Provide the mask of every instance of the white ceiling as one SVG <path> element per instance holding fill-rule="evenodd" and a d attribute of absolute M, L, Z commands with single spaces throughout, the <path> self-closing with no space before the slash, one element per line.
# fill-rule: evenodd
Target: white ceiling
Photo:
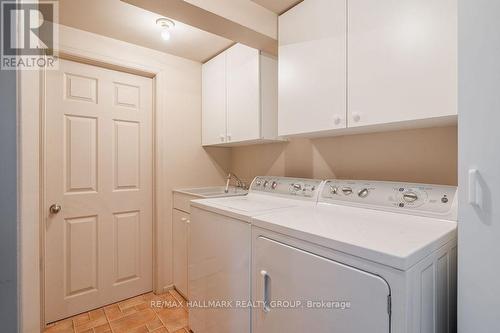
<path fill-rule="evenodd" d="M 284 12 L 295 5 L 304 0 L 250 0 L 272 11 L 277 14 L 280 14 Z"/>
<path fill-rule="evenodd" d="M 171 39 L 166 42 L 160 38 L 160 28 L 156 26 L 155 22 L 159 15 L 139 8 L 117 0 L 59 0 L 59 20 L 61 24 L 83 30 L 157 50 L 197 61 L 203 62 L 231 45 L 233 41 L 176 21 L 175 27 L 171 32 Z"/>

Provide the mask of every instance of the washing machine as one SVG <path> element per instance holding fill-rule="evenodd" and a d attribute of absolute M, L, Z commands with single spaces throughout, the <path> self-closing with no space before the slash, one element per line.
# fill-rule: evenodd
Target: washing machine
<path fill-rule="evenodd" d="M 389 182 L 330 180 L 324 184 L 316 207 L 296 207 L 257 216 L 252 219 L 252 299 L 262 305 L 252 311 L 252 333 L 296 332 L 401 333 L 439 333 L 456 332 L 456 254 L 457 206 L 456 187 Z"/>
<path fill-rule="evenodd" d="M 191 201 L 191 222 L 189 226 L 188 257 L 188 297 L 190 301 L 189 322 L 190 329 L 195 333 L 228 332 L 247 333 L 251 328 L 251 284 L 250 280 L 251 258 L 251 218 L 263 214 L 299 207 L 312 207 L 316 204 L 323 182 L 319 180 L 277 177 L 256 177 L 250 186 L 249 193 L 245 196 L 196 200 Z"/>

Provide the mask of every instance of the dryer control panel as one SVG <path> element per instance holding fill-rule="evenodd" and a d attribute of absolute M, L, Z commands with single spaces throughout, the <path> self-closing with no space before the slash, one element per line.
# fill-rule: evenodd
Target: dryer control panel
<path fill-rule="evenodd" d="M 282 196 L 295 196 L 312 199 L 316 199 L 318 196 L 322 182 L 321 180 L 298 178 L 283 177 L 263 176 L 258 176 L 253 181 L 250 187 L 250 192 L 264 192 L 267 194 L 276 194 Z"/>
<path fill-rule="evenodd" d="M 456 198 L 457 187 L 453 186 L 393 182 L 371 181 L 343 180 L 328 180 L 324 185 L 319 201 L 321 202 L 343 204 L 389 211 L 402 212 L 410 214 L 442 218 L 456 220 L 457 211 Z"/>

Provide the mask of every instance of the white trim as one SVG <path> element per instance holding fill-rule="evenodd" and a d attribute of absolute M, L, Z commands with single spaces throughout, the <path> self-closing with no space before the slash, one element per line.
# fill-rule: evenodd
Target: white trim
<path fill-rule="evenodd" d="M 41 247 L 41 233 L 42 217 L 40 204 L 42 199 L 41 186 L 41 149 L 42 145 L 41 134 L 43 109 L 41 103 L 42 91 L 41 78 L 43 73 L 36 71 L 20 71 L 18 85 L 19 147 L 19 202 L 20 212 L 19 225 L 20 255 L 19 259 L 20 283 L 19 299 L 20 303 L 20 331 L 24 333 L 39 332 L 43 326 L 42 299 L 41 300 L 42 282 L 40 269 Z M 154 74 L 155 133 L 163 133 L 166 121 L 167 101 L 166 94 L 169 71 L 192 67 L 196 62 L 120 41 L 64 26 L 59 26 L 59 52 L 77 57 L 111 65 Z M 155 227 L 154 268 L 153 286 L 155 292 L 162 293 L 171 282 L 171 265 L 168 256 L 169 250 L 163 248 L 164 240 L 171 237 L 171 231 L 164 229 L 165 223 L 159 223 L 168 219 L 172 208 L 160 203 L 166 202 L 170 194 L 165 186 L 154 186 L 154 223 Z M 161 135 L 155 135 L 154 146 L 155 151 L 154 174 L 155 184 L 166 184 L 166 162 L 169 158 L 165 140 Z"/>

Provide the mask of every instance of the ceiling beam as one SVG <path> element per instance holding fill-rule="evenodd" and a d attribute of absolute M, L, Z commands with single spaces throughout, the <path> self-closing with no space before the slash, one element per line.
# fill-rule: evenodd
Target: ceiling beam
<path fill-rule="evenodd" d="M 264 12 L 259 12 L 255 12 L 257 18 L 255 22 L 265 22 L 268 26 L 267 33 L 259 32 L 256 27 L 248 27 L 250 20 L 245 16 L 245 23 L 240 15 L 230 8 L 220 9 L 218 11 L 215 5 L 209 6 L 204 5 L 205 8 L 192 4 L 197 2 L 202 3 L 204 1 L 192 0 L 120 0 L 122 1 L 169 18 L 176 20 L 200 29 L 255 48 L 277 56 L 278 46 L 277 39 L 269 36 L 273 34 L 269 27 L 271 16 Z M 271 13 L 275 19 L 277 32 L 277 16 Z"/>

